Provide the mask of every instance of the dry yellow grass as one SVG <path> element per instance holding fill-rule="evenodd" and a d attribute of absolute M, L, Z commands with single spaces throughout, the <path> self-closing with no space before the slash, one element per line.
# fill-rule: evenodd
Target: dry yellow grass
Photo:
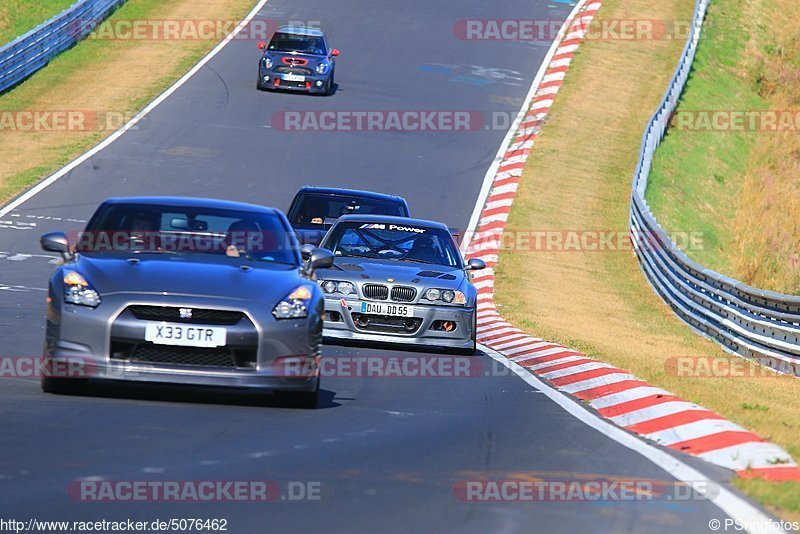
<path fill-rule="evenodd" d="M 631 251 L 590 252 L 503 251 L 497 272 L 497 300 L 507 318 L 532 334 L 579 349 L 596 358 L 627 369 L 642 378 L 718 412 L 737 423 L 787 448 L 796 457 L 800 457 L 800 426 L 796 410 L 800 381 L 789 377 L 725 379 L 677 377 L 668 364 L 676 355 L 731 359 L 717 345 L 697 335 L 677 319 L 646 282 Z M 612 231 L 627 233 L 631 182 L 644 125 L 657 106 L 676 65 L 683 43 L 678 41 L 591 41 L 583 44 L 529 159 L 510 218 L 508 231 L 512 233 L 549 230 Z M 605 0 L 598 16 L 602 19 L 639 19 L 690 20 L 694 0 Z M 800 485 L 790 485 L 782 509 L 800 511 Z M 780 503 L 772 492 L 760 493 L 753 490 L 753 494 L 775 505 Z M 756 487 L 746 482 L 745 489 Z"/>
<path fill-rule="evenodd" d="M 218 41 L 208 40 L 112 40 L 88 40 L 58 57 L 45 69 L 9 93 L 0 97 L 0 111 L 20 112 L 50 110 L 88 112 L 87 116 L 129 117 L 174 81 Z M 77 156 L 113 131 L 92 128 L 72 131 L 18 131 L 11 128 L 0 128 L 0 202 Z M 240 20 L 253 7 L 255 0 L 129 0 L 110 20 L 134 20 L 148 18 L 163 20 Z"/>
<path fill-rule="evenodd" d="M 798 129 L 774 133 L 762 132 L 757 136 L 738 203 L 734 231 L 734 275 L 754 286 L 787 293 L 800 294 L 800 255 L 797 250 L 800 239 L 800 187 L 797 180 L 800 175 L 800 124 L 796 124 Z M 793 110 L 800 118 L 800 7 L 795 0 L 775 0 L 759 3 L 759 21 L 768 29 L 760 38 L 758 45 L 752 47 L 746 61 L 749 67 L 749 74 L 761 97 L 766 99 L 773 110 Z"/>

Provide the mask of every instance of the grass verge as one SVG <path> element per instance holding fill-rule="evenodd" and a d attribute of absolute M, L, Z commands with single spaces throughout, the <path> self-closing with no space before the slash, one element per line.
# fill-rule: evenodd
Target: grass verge
<path fill-rule="evenodd" d="M 51 18 L 73 4 L 76 0 L 4 0 L 0 5 L 0 46 L 4 45 Z"/>
<path fill-rule="evenodd" d="M 640 377 L 724 415 L 731 420 L 786 448 L 796 458 L 800 458 L 800 426 L 796 414 L 796 400 L 800 395 L 800 381 L 789 377 L 708 378 L 677 376 L 672 365 L 676 356 L 692 356 L 738 361 L 711 342 L 691 332 L 649 287 L 631 250 L 611 250 L 503 250 L 497 272 L 496 300 L 506 318 L 530 333 L 581 350 L 587 355 L 629 370 Z M 582 45 L 524 171 L 507 230 L 509 236 L 545 231 L 599 231 L 627 235 L 631 184 L 644 126 L 655 110 L 672 75 L 684 43 L 678 40 L 590 40 Z M 694 6 L 694 0 L 605 0 L 597 17 L 607 20 L 690 20 Z M 786 517 L 800 517 L 800 484 L 769 485 L 757 481 L 737 480 L 744 491 Z M 726 0 L 712 2 L 711 16 L 724 7 Z"/>
<path fill-rule="evenodd" d="M 0 128 L 0 202 L 4 201 L 61 167 L 100 141 L 175 81 L 216 44 L 218 40 L 173 40 L 87 39 L 57 57 L 45 68 L 16 88 L 0 97 L 0 113 L 7 112 Z M 117 21 L 158 19 L 171 20 L 241 20 L 255 4 L 254 0 L 129 0 L 107 20 L 112 25 Z M 88 112 L 88 116 L 97 117 L 97 121 L 86 121 L 91 127 L 69 129 L 21 128 L 28 125 L 15 120 L 20 112 L 39 112 L 48 110 Z"/>
<path fill-rule="evenodd" d="M 671 130 L 657 152 L 646 197 L 657 217 L 668 230 L 703 232 L 703 246 L 686 252 L 701 264 L 757 287 L 788 293 L 800 294 L 800 259 L 796 245 L 800 237 L 800 226 L 797 222 L 800 206 L 797 176 L 800 169 L 800 112 L 796 111 L 800 102 L 800 7 L 795 0 L 714 0 L 709 13 L 707 34 L 701 41 L 694 69 Z M 782 131 L 729 127 L 726 120 L 717 127 L 705 120 L 711 111 L 747 112 L 794 110 L 792 128 Z"/>

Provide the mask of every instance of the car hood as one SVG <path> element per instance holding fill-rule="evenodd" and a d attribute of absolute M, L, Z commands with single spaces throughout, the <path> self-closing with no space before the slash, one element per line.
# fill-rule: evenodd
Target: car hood
<path fill-rule="evenodd" d="M 467 277 L 461 269 L 445 266 L 393 260 L 377 260 L 364 258 L 348 257 L 346 258 L 336 258 L 334 265 L 331 269 L 317 271 L 317 279 L 335 279 L 359 282 L 368 282 L 386 283 L 391 279 L 393 284 L 405 284 L 423 287 L 432 287 L 460 289 Z"/>
<path fill-rule="evenodd" d="M 315 69 L 319 63 L 328 59 L 327 56 L 320 55 L 300 54 L 295 54 L 283 52 L 268 51 L 265 55 L 266 55 L 273 59 L 274 66 L 292 66 L 283 62 L 283 58 L 292 59 L 301 61 L 307 61 L 307 64 L 300 64 L 296 66 L 301 67 Z"/>
<path fill-rule="evenodd" d="M 100 294 L 128 293 L 172 295 L 193 295 L 248 300 L 274 300 L 282 298 L 301 283 L 309 281 L 301 277 L 299 269 L 277 264 L 265 264 L 240 259 L 199 254 L 191 255 L 153 254 L 117 254 L 109 253 L 92 255 L 81 254 L 75 262 L 65 265 L 64 269 L 74 269 L 84 276 Z"/>

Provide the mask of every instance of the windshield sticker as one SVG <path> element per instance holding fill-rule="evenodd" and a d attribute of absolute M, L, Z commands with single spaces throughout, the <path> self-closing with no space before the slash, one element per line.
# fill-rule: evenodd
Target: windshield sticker
<path fill-rule="evenodd" d="M 365 223 L 367 224 L 363 224 L 358 228 L 363 229 L 372 229 L 383 230 L 387 229 L 385 224 L 375 223 Z"/>
<path fill-rule="evenodd" d="M 421 234 L 426 232 L 426 229 L 420 228 L 411 227 L 394 225 L 395 224 L 389 224 L 389 230 L 399 231 L 406 232 L 411 232 Z"/>

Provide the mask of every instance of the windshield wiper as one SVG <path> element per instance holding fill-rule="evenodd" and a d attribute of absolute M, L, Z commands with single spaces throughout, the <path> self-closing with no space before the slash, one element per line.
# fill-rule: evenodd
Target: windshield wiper
<path fill-rule="evenodd" d="M 371 256 L 362 254 L 346 253 L 348 254 L 343 253 L 340 255 L 335 257 L 355 257 L 369 259 L 382 259 L 376 256 Z"/>
<path fill-rule="evenodd" d="M 256 258 L 251 257 L 253 256 L 245 255 L 244 258 L 251 261 L 255 261 L 273 263 L 294 266 L 298 265 L 296 263 L 282 260 L 278 260 L 266 257 Z"/>
<path fill-rule="evenodd" d="M 398 260 L 403 261 L 417 263 L 427 264 L 432 265 L 443 265 L 443 264 L 435 262 L 409 258 L 401 258 Z"/>

